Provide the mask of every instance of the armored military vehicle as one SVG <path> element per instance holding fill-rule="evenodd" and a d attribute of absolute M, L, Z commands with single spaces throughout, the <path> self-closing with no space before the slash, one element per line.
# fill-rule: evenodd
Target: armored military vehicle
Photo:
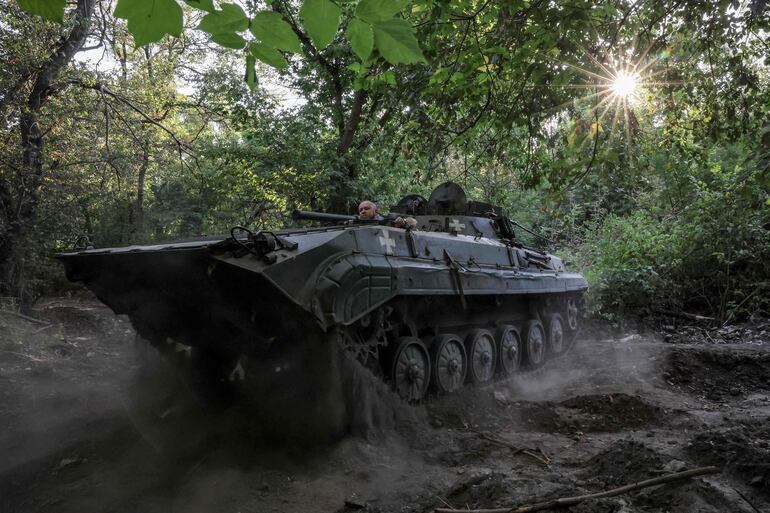
<path fill-rule="evenodd" d="M 294 348 L 337 345 L 386 380 L 405 401 L 419 401 L 431 389 L 439 393 L 453 392 L 467 383 L 482 385 L 528 368 L 536 368 L 567 350 L 578 332 L 582 297 L 588 286 L 582 275 L 566 271 L 562 259 L 517 242 L 512 224 L 499 206 L 467 199 L 461 187 L 449 181 L 436 188 L 428 199 L 415 195 L 404 197 L 388 216 L 368 221 L 351 216 L 295 211 L 296 224 L 319 224 L 276 231 L 233 228 L 229 236 L 163 244 L 77 251 L 59 254 L 70 280 L 82 282 L 116 313 L 128 315 L 138 333 L 166 354 L 186 353 L 203 364 L 218 380 L 239 381 L 249 370 L 248 362 L 280 360 Z M 416 228 L 395 228 L 394 217 L 414 217 Z M 282 372 L 288 364 L 262 366 L 260 372 Z"/>

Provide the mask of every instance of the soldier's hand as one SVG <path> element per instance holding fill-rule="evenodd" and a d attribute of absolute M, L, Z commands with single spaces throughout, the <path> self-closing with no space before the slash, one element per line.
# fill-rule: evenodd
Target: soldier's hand
<path fill-rule="evenodd" d="M 414 218 L 410 217 L 397 217 L 394 221 L 394 226 L 398 228 L 416 228 L 417 222 Z"/>

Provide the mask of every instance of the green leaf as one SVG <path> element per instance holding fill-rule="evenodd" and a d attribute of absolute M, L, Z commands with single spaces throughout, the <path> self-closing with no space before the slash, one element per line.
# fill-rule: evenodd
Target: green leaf
<path fill-rule="evenodd" d="M 63 17 L 66 0 L 18 0 L 18 5 L 23 9 L 31 14 L 40 16 L 48 20 L 58 22 L 63 22 Z"/>
<path fill-rule="evenodd" d="M 398 13 L 403 10 L 410 0 L 362 0 L 356 8 L 355 15 L 365 21 L 372 23 L 385 21 L 391 18 Z"/>
<path fill-rule="evenodd" d="M 242 49 L 246 44 L 245 39 L 236 33 L 217 33 L 212 35 L 212 41 L 222 46 L 229 48 L 238 49 Z"/>
<path fill-rule="evenodd" d="M 186 4 L 194 8 L 205 11 L 211 13 L 215 12 L 215 7 L 212 0 L 184 0 Z"/>
<path fill-rule="evenodd" d="M 229 3 L 221 5 L 221 10 L 209 13 L 201 19 L 198 29 L 212 34 L 229 33 L 244 31 L 248 28 L 248 20 L 242 8 L 236 4 Z"/>
<path fill-rule="evenodd" d="M 272 47 L 263 43 L 249 43 L 249 50 L 252 55 L 261 61 L 276 68 L 283 69 L 287 67 L 288 63 L 281 53 L 279 51 Z"/>
<path fill-rule="evenodd" d="M 285 51 L 299 53 L 301 49 L 300 41 L 288 23 L 284 21 L 279 13 L 271 11 L 261 11 L 255 15 L 251 25 L 251 31 L 253 35 L 263 43 L 276 49 L 280 49 Z"/>
<path fill-rule="evenodd" d="M 245 81 L 251 90 L 255 89 L 257 85 L 257 80 L 255 68 L 255 58 L 250 52 L 246 57 Z"/>
<path fill-rule="evenodd" d="M 397 64 L 401 63 L 405 64 L 426 62 L 410 24 L 406 20 L 394 18 L 373 25 L 374 31 L 374 40 L 377 47 L 385 60 L 392 64 Z"/>
<path fill-rule="evenodd" d="M 312 40 L 317 49 L 322 49 L 329 45 L 338 31 L 341 8 L 329 0 L 305 0 L 299 12 L 304 28 Z"/>
<path fill-rule="evenodd" d="M 354 17 L 349 24 L 346 32 L 346 36 L 353 50 L 362 61 L 366 60 L 370 55 L 373 48 L 374 40 L 373 30 L 371 25 Z"/>
<path fill-rule="evenodd" d="M 181 8 L 175 0 L 118 0 L 114 13 L 116 17 L 126 19 L 129 32 L 133 35 L 135 43 L 139 46 L 158 41 L 166 34 L 179 37 L 183 27 L 183 13 Z"/>

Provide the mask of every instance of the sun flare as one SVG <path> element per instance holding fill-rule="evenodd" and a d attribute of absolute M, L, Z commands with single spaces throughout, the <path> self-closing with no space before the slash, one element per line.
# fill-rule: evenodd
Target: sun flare
<path fill-rule="evenodd" d="M 620 98 L 628 100 L 632 99 L 637 91 L 639 77 L 637 73 L 621 71 L 613 78 L 612 85 L 613 93 Z"/>
<path fill-rule="evenodd" d="M 639 114 L 648 111 L 652 104 L 647 100 L 653 98 L 653 88 L 676 86 L 684 82 L 668 80 L 669 67 L 677 63 L 671 62 L 673 51 L 670 47 L 654 54 L 652 45 L 644 50 L 629 49 L 612 54 L 605 52 L 600 57 L 584 50 L 586 61 L 582 65 L 559 61 L 564 69 L 572 68 L 586 78 L 565 86 L 558 86 L 585 90 L 585 94 L 578 94 L 552 109 L 573 108 L 567 140 L 569 145 L 592 143 L 595 149 L 603 132 L 605 139 L 618 128 L 622 130 L 628 142 L 639 130 Z"/>

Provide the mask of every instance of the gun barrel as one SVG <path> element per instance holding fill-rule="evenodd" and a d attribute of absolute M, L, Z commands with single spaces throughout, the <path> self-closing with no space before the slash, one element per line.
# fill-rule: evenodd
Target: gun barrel
<path fill-rule="evenodd" d="M 334 214 L 319 212 L 296 210 L 292 211 L 292 218 L 296 220 L 302 219 L 307 220 L 312 220 L 326 222 L 344 222 L 357 220 L 357 216 L 349 215 Z"/>

